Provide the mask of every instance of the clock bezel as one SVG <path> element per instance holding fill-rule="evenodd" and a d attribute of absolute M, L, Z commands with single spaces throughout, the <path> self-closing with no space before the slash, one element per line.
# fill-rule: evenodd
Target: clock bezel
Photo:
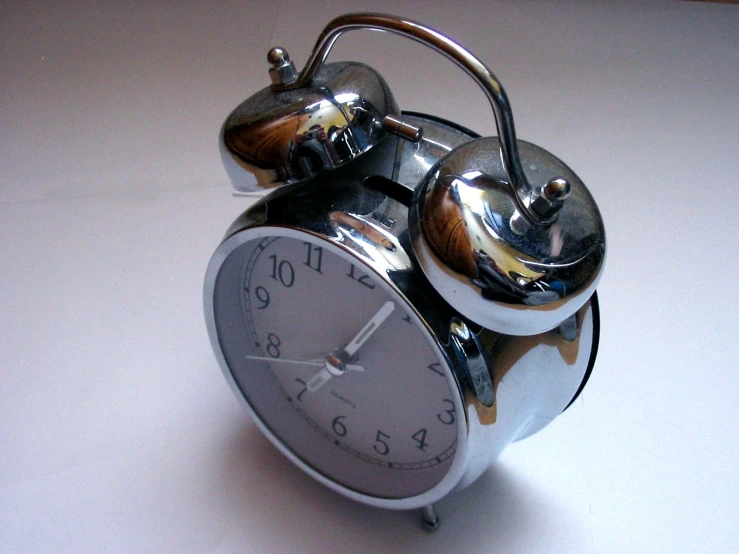
<path fill-rule="evenodd" d="M 212 257 L 206 273 L 204 291 L 204 308 L 209 336 L 220 367 L 232 390 L 262 433 L 290 460 L 309 475 L 326 486 L 347 497 L 372 506 L 402 510 L 422 507 L 441 499 L 455 488 L 467 471 L 469 422 L 462 389 L 457 379 L 448 353 L 418 308 L 388 276 L 389 271 L 398 270 L 380 256 L 369 258 L 367 251 L 349 241 L 340 242 L 337 238 L 309 229 L 285 225 L 263 224 L 248 225 L 231 233 L 218 247 Z M 262 418 L 243 393 L 231 370 L 221 347 L 215 320 L 214 294 L 218 275 L 225 261 L 240 246 L 249 242 L 275 236 L 298 238 L 320 244 L 333 253 L 360 267 L 364 271 L 372 274 L 375 281 L 394 297 L 402 301 L 414 320 L 415 325 L 422 333 L 440 360 L 444 360 L 444 371 L 457 414 L 457 446 L 450 466 L 442 478 L 423 493 L 401 498 L 390 498 L 368 494 L 353 489 L 322 473 L 300 457 Z M 407 270 L 413 269 L 409 261 Z"/>

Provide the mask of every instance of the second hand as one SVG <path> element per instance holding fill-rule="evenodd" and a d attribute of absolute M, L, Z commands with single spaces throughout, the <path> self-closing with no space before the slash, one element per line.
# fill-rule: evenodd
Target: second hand
<path fill-rule="evenodd" d="M 245 358 L 250 359 L 273 362 L 278 362 L 290 364 L 314 366 L 320 367 L 325 365 L 325 359 L 311 360 L 300 360 L 277 358 L 263 356 L 249 355 L 245 355 Z M 364 371 L 364 367 L 356 364 L 347 364 L 343 367 L 350 371 Z"/>
<path fill-rule="evenodd" d="M 278 358 L 263 356 L 250 355 L 246 355 L 245 358 L 250 359 L 266 361 L 293 364 L 316 366 L 323 366 L 323 359 L 313 360 L 298 360 Z"/>

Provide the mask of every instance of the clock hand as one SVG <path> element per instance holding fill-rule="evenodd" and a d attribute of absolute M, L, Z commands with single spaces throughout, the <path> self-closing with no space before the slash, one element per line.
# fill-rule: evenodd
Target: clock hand
<path fill-rule="evenodd" d="M 250 359 L 260 360 L 274 362 L 279 362 L 283 363 L 313 366 L 325 366 L 325 359 L 299 360 L 280 358 L 275 358 L 266 356 L 246 355 L 245 358 Z M 344 368 L 349 371 L 364 371 L 364 367 L 356 364 L 345 364 Z"/>
<path fill-rule="evenodd" d="M 380 326 L 391 314 L 395 308 L 395 304 L 391 301 L 387 301 L 354 338 L 347 345 L 343 351 L 350 357 L 354 355 L 359 349 L 374 333 Z"/>
<path fill-rule="evenodd" d="M 326 368 L 322 368 L 322 369 L 309 379 L 306 385 L 307 389 L 311 392 L 315 392 L 331 379 L 332 375 Z"/>
<path fill-rule="evenodd" d="M 351 358 L 359 349 L 377 330 L 380 326 L 391 314 L 395 308 L 395 304 L 391 301 L 387 301 L 351 341 L 347 345 L 344 349 L 337 350 L 329 354 L 324 361 L 324 367 L 313 376 L 307 383 L 307 387 L 310 392 L 315 392 L 334 376 L 342 376 L 346 370 L 357 370 L 350 367 L 353 364 L 345 364 L 344 360 Z"/>
<path fill-rule="evenodd" d="M 351 364 L 344 364 L 343 359 L 349 359 L 342 350 L 337 350 L 328 355 L 323 362 L 324 367 L 320 370 L 312 377 L 308 381 L 306 385 L 309 392 L 315 392 L 333 377 L 343 375 L 348 370 L 355 370 L 364 371 L 363 366 L 358 366 Z"/>
<path fill-rule="evenodd" d="M 303 360 L 299 360 L 280 358 L 275 358 L 266 356 L 246 355 L 245 358 L 250 359 L 260 360 L 274 362 L 278 362 L 290 364 L 295 364 L 315 366 L 322 366 L 324 363 L 323 359 Z"/>

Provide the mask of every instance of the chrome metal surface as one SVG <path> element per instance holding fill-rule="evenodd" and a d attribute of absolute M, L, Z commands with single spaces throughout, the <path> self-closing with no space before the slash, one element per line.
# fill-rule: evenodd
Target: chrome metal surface
<path fill-rule="evenodd" d="M 456 42 L 419 23 L 388 15 L 364 13 L 338 17 L 325 28 L 299 76 L 285 49 L 273 47 L 268 56 L 272 86 L 247 99 L 224 122 L 220 152 L 238 191 L 283 186 L 255 204 L 233 223 L 209 264 L 204 287 L 204 308 L 212 346 L 229 383 L 263 433 L 295 464 L 329 488 L 363 503 L 393 509 L 421 508 L 425 527 L 436 530 L 440 522 L 432 504 L 450 492 L 470 485 L 510 443 L 538 431 L 576 400 L 590 373 L 598 345 L 599 321 L 596 290 L 606 254 L 603 223 L 593 199 L 579 178 L 557 158 L 532 144 L 517 141 L 510 105 L 501 84 L 484 64 Z M 271 244 L 285 244 L 282 252 L 316 279 L 311 259 L 314 247 L 351 268 L 360 270 L 386 297 L 354 320 L 323 319 L 358 334 L 322 351 L 315 361 L 306 349 L 273 361 L 261 351 L 233 349 L 237 356 L 225 355 L 225 343 L 243 344 L 241 308 L 231 302 L 229 290 L 247 290 L 245 252 L 254 261 Z M 448 121 L 421 114 L 401 114 L 384 80 L 372 68 L 356 63 L 323 63 L 339 35 L 351 29 L 386 30 L 425 44 L 458 65 L 481 86 L 494 112 L 499 138 L 483 138 Z M 431 383 L 396 380 L 409 373 L 388 371 L 383 380 L 342 391 L 349 395 L 372 389 L 369 400 L 383 400 L 392 390 L 403 410 L 389 416 L 385 410 L 368 411 L 372 438 L 379 424 L 374 455 L 337 454 L 327 449 L 342 443 L 335 435 L 324 443 L 305 439 L 303 424 L 286 418 L 275 383 L 295 368 L 308 398 L 318 399 L 329 390 L 355 409 L 357 404 L 330 387 L 353 386 L 359 376 L 372 376 L 372 352 L 364 349 L 360 361 L 354 355 L 382 323 L 385 343 L 405 341 L 381 352 L 397 352 L 410 371 L 423 357 L 415 347 L 422 344 L 440 363 L 422 363 L 435 387 L 444 387 L 445 410 L 429 403 Z M 383 425 L 386 418 L 407 421 L 414 408 L 448 433 L 439 453 L 432 453 L 422 472 L 395 473 L 399 463 L 370 457 L 388 454 L 391 431 Z M 339 265 L 336 280 L 304 282 L 342 316 L 353 313 L 356 292 L 335 298 L 347 266 Z M 269 328 L 284 337 L 306 336 L 306 343 L 317 345 L 301 315 L 291 316 L 295 297 L 284 297 L 290 313 L 272 312 Z M 249 369 L 268 362 L 282 368 L 270 377 Z M 251 315 L 264 300 L 255 292 L 242 309 Z M 228 285 L 215 304 L 222 272 Z M 414 436 L 415 422 L 399 435 Z M 346 464 L 368 464 L 345 473 Z M 293 391 L 282 398 L 294 407 Z M 247 180 L 245 169 L 256 176 L 256 184 Z M 240 376 L 228 360 L 238 360 Z M 384 366 L 393 365 L 395 358 L 384 358 Z M 265 340 L 254 338 L 255 350 Z M 405 446 L 416 456 L 416 445 Z"/>
<path fill-rule="evenodd" d="M 405 141 L 398 141 L 395 163 L 392 179 L 412 190 L 416 188 L 426 176 L 431 168 L 454 148 L 480 136 L 476 133 L 440 118 L 411 112 L 403 112 L 403 121 L 423 129 L 421 140 L 416 143 Z"/>
<path fill-rule="evenodd" d="M 573 315 L 567 318 L 558 326 L 558 330 L 560 334 L 565 340 L 570 341 L 575 340 L 578 335 L 577 314 L 573 314 Z"/>
<path fill-rule="evenodd" d="M 422 128 L 416 127 L 401 119 L 388 115 L 382 120 L 381 127 L 386 130 L 406 140 L 413 142 L 418 142 L 422 137 Z"/>
<path fill-rule="evenodd" d="M 355 13 L 338 17 L 329 23 L 320 35 L 304 68 L 296 81 L 279 86 L 279 90 L 290 90 L 311 85 L 334 44 L 341 34 L 350 30 L 361 29 L 387 31 L 403 36 L 426 45 L 455 63 L 469 75 L 482 89 L 491 105 L 495 116 L 499 139 L 499 150 L 508 178 L 507 182 L 524 199 L 529 197 L 531 190 L 519 161 L 514 123 L 509 101 L 503 87 L 489 68 L 465 48 L 437 31 L 412 20 L 384 14 L 372 13 Z"/>
<path fill-rule="evenodd" d="M 382 121 L 388 115 L 399 115 L 397 104 L 382 77 L 369 67 L 356 63 L 336 63 L 324 65 L 309 87 L 283 92 L 276 92 L 267 87 L 246 100 L 231 113 L 224 123 L 220 135 L 221 157 L 235 189 L 246 192 L 272 188 L 285 184 L 298 183 L 346 164 L 385 140 L 390 135 L 382 127 Z M 289 64 L 271 72 L 273 81 L 289 77 Z M 273 49 L 270 53 L 277 64 L 283 64 L 287 53 L 280 49 Z"/>
<path fill-rule="evenodd" d="M 535 197 L 531 204 L 532 210 L 538 214 L 544 221 L 553 222 L 556 218 L 557 214 L 564 204 L 565 200 L 569 197 L 571 190 L 569 182 L 562 178 L 554 178 L 549 181 L 542 187 L 539 195 Z"/>
<path fill-rule="evenodd" d="M 486 354 L 483 350 L 477 337 L 464 322 L 456 318 L 451 321 L 450 330 L 451 345 L 460 362 L 461 365 L 477 398 L 483 406 L 488 407 L 492 406 L 494 402 L 494 395 L 492 377 L 492 370 Z"/>
<path fill-rule="evenodd" d="M 502 333 L 517 335 L 537 334 L 553 328 L 580 308 L 593 293 L 602 273 L 605 254 L 605 231 L 599 211 L 592 197 L 578 177 L 558 159 L 539 147 L 520 141 L 519 146 L 530 182 L 546 182 L 552 174 L 559 175 L 559 179 L 549 181 L 543 202 L 558 203 L 555 221 L 548 225 L 535 224 L 522 214 L 518 200 L 508 187 L 506 169 L 497 154 L 499 149 L 496 138 L 482 138 L 462 144 L 436 165 L 416 190 L 409 216 L 412 242 L 417 259 L 432 284 L 448 302 L 468 318 L 479 324 Z"/>
<path fill-rule="evenodd" d="M 497 458 L 507 445 L 544 427 L 572 401 L 592 364 L 599 331 L 592 301 L 586 301 L 563 332 L 558 328 L 532 336 L 520 337 L 502 334 L 486 328 L 472 334 L 460 313 L 435 291 L 415 262 L 408 243 L 408 207 L 387 194 L 365 187 L 363 175 L 372 174 L 388 177 L 395 170 L 402 174 L 406 171 L 387 163 L 386 154 L 376 151 L 363 157 L 363 169 L 355 171 L 353 165 L 329 180 L 318 178 L 297 186 L 277 190 L 257 203 L 234 222 L 210 264 L 206 278 L 204 301 L 207 322 L 212 344 L 223 370 L 235 393 L 244 403 L 259 427 L 288 458 L 319 481 L 338 492 L 363 503 L 393 509 L 421 508 L 453 491 L 468 486 Z M 280 436 L 275 436 L 247 403 L 220 351 L 218 324 L 214 317 L 213 293 L 218 272 L 228 255 L 244 236 L 255 233 L 264 236 L 285 232 L 307 232 L 339 248 L 367 271 L 372 271 L 397 292 L 425 324 L 431 336 L 445 355 L 464 406 L 465 432 L 460 438 L 453 468 L 440 484 L 421 496 L 401 499 L 388 499 L 357 493 L 315 470 L 294 454 Z M 490 406 L 485 387 L 475 387 L 471 374 L 478 374 L 482 358 L 467 355 L 471 350 L 459 347 L 460 340 L 469 341 L 474 336 L 489 368 L 493 401 Z M 444 124 L 417 113 L 418 121 L 434 121 L 430 127 L 437 136 L 443 136 Z M 449 126 L 449 135 L 463 139 L 466 135 Z M 413 391 L 408 391 L 408 406 L 414 403 Z M 406 191 L 412 184 L 397 186 Z"/>
<path fill-rule="evenodd" d="M 433 504 L 430 504 L 421 508 L 421 517 L 422 525 L 425 530 L 430 532 L 435 531 L 440 527 L 441 521 L 437 513 Z"/>
<path fill-rule="evenodd" d="M 470 459 L 465 474 L 457 488 L 461 489 L 473 483 L 503 451 L 510 443 L 527 437 L 544 428 L 572 403 L 589 374 L 595 359 L 599 333 L 599 321 L 597 309 L 597 298 L 595 294 L 576 314 L 576 334 L 571 340 L 566 339 L 556 329 L 532 336 L 520 336 L 504 335 L 485 329 L 478 335 L 493 371 L 495 405 L 486 408 L 474 397 L 467 398 L 470 431 L 469 444 Z"/>
<path fill-rule="evenodd" d="M 267 59 L 272 66 L 269 71 L 269 73 L 273 86 L 280 85 L 294 81 L 297 77 L 297 71 L 294 64 L 290 59 L 288 52 L 284 49 L 280 47 L 273 47 L 268 53 Z"/>

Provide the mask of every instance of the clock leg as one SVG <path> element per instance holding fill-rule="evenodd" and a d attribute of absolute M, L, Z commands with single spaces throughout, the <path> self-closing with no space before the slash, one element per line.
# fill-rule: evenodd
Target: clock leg
<path fill-rule="evenodd" d="M 434 531 L 438 529 L 440 525 L 440 519 L 437 514 L 433 504 L 429 504 L 421 509 L 421 515 L 422 525 L 425 530 L 429 532 Z"/>

